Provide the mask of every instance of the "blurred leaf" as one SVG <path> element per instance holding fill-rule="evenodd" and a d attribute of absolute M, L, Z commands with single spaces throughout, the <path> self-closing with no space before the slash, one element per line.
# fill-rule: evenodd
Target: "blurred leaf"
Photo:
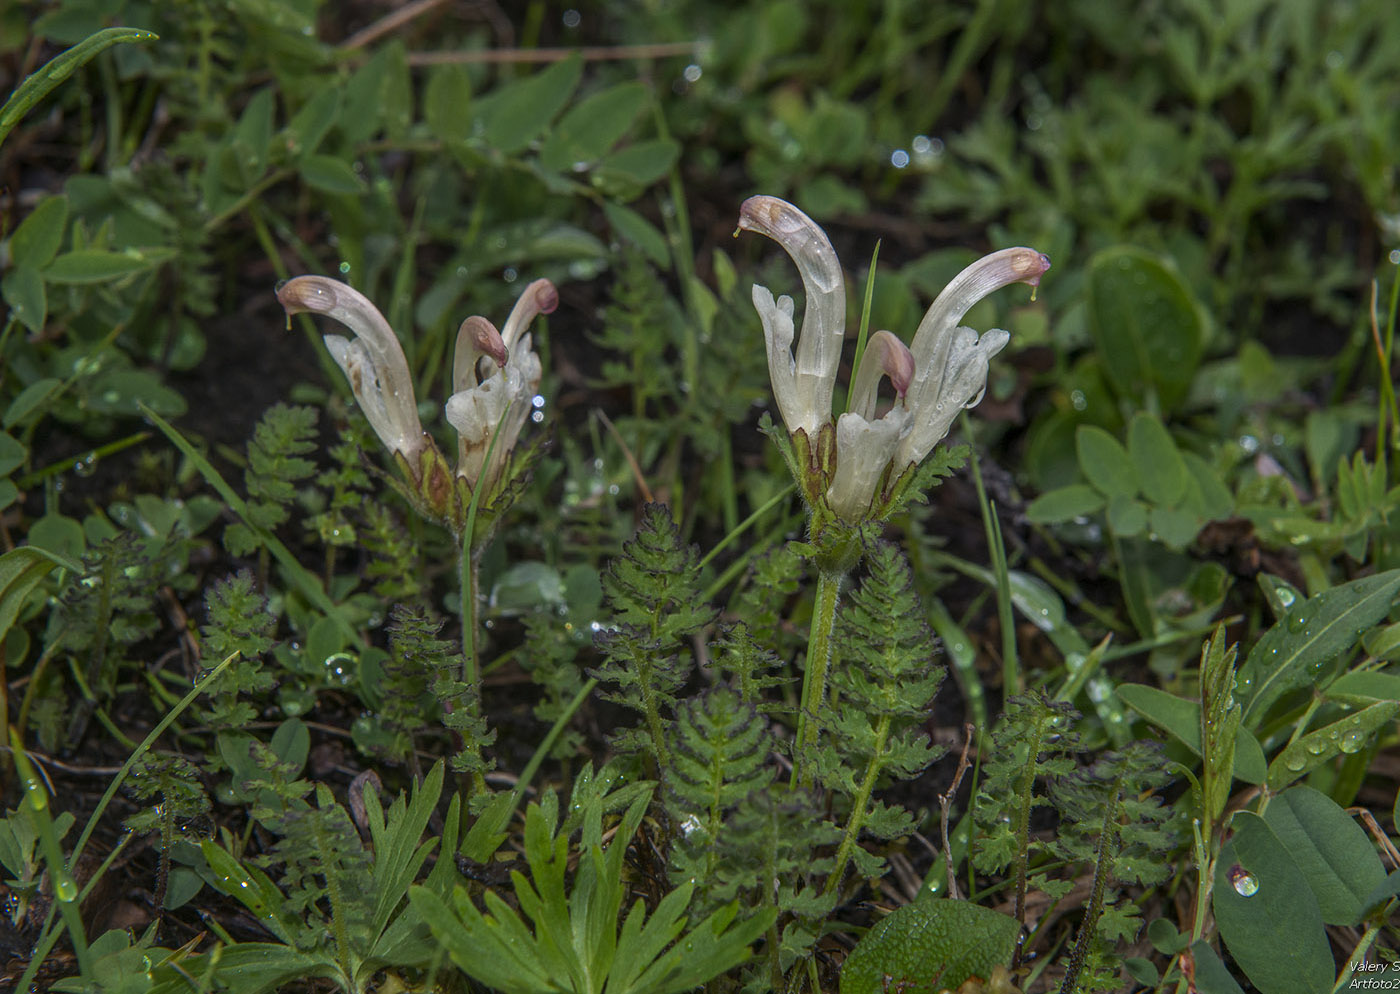
<path fill-rule="evenodd" d="M 1026 511 L 1028 519 L 1035 523 L 1056 523 L 1095 513 L 1103 508 L 1105 502 L 1101 493 L 1095 488 L 1085 484 L 1074 484 L 1049 491 L 1031 502 Z"/>
<path fill-rule="evenodd" d="M 1303 735 L 1280 752 L 1269 766 L 1267 783 L 1272 790 L 1281 790 L 1310 771 L 1342 754 L 1351 754 L 1360 751 L 1377 730 L 1391 722 L 1400 709 L 1400 701 L 1381 701 L 1328 725 Z"/>
<path fill-rule="evenodd" d="M 7 476 L 15 469 L 22 465 L 28 452 L 23 445 L 7 433 L 0 433 L 0 477 Z"/>
<path fill-rule="evenodd" d="M 1139 480 L 1127 451 L 1119 441 L 1106 431 L 1096 426 L 1084 425 L 1078 428 L 1075 435 L 1076 452 L 1080 468 L 1090 483 L 1106 496 L 1135 497 L 1139 490 Z"/>
<path fill-rule="evenodd" d="M 490 605 L 504 614 L 517 614 L 535 610 L 550 609 L 563 606 L 565 602 L 563 580 L 558 571 L 548 564 L 540 562 L 521 562 L 508 567 L 492 586 L 490 597 Z"/>
<path fill-rule="evenodd" d="M 630 81 L 618 84 L 586 98 L 568 110 L 555 126 L 540 150 L 540 161 L 546 168 L 558 170 L 575 170 L 591 164 L 605 154 L 625 134 L 649 100 L 650 90 L 640 82 Z"/>
<path fill-rule="evenodd" d="M 26 262 L 21 262 L 9 270 L 0 281 L 0 294 L 11 308 L 13 316 L 35 335 L 42 332 L 47 316 L 47 296 L 42 273 Z"/>
<path fill-rule="evenodd" d="M 275 100 L 273 88 L 265 87 L 250 99 L 232 134 L 232 147 L 245 183 L 250 184 L 262 175 L 266 164 L 273 131 L 273 118 L 275 110 Z"/>
<path fill-rule="evenodd" d="M 432 67 L 429 72 L 424 99 L 424 117 L 431 133 L 443 142 L 461 142 L 469 137 L 472 118 L 472 90 L 470 76 L 465 66 L 450 64 Z"/>
<path fill-rule="evenodd" d="M 108 281 L 146 269 L 158 263 L 158 259 L 132 251 L 122 253 L 98 249 L 82 249 L 58 255 L 44 271 L 44 277 L 49 283 L 64 284 L 88 284 Z"/>
<path fill-rule="evenodd" d="M 364 183 L 351 167 L 344 160 L 330 155 L 313 154 L 305 157 L 298 166 L 301 177 L 308 185 L 323 192 L 334 194 L 353 195 L 363 193 L 366 188 Z"/>
<path fill-rule="evenodd" d="M 1205 337 L 1204 319 L 1194 298 L 1176 274 L 1155 257 L 1137 248 L 1119 247 L 1102 250 L 1091 260 L 1087 283 L 1089 324 L 1112 385 L 1121 396 L 1141 404 L 1150 393 L 1155 393 L 1166 410 L 1175 407 L 1185 396 L 1202 355 Z"/>
<path fill-rule="evenodd" d="M 53 259 L 61 245 L 68 214 L 68 199 L 63 196 L 45 196 L 11 234 L 9 247 L 11 263 L 20 264 L 42 269 Z"/>
<path fill-rule="evenodd" d="M 567 103 L 578 84 L 582 69 L 582 58 L 575 54 L 527 78 L 509 83 L 476 102 L 474 134 L 501 153 L 512 155 L 522 151 L 554 118 Z"/>
<path fill-rule="evenodd" d="M 1128 537 L 1140 534 L 1147 525 L 1148 509 L 1142 502 L 1121 494 L 1109 500 L 1107 519 L 1110 530 L 1117 536 Z"/>
<path fill-rule="evenodd" d="M 1400 570 L 1393 570 L 1331 588 L 1293 607 L 1289 613 L 1260 637 L 1239 672 L 1238 688 L 1248 699 L 1244 722 L 1255 727 L 1269 707 L 1284 694 L 1312 683 L 1324 665 L 1334 661 L 1350 650 L 1361 635 L 1386 616 L 1400 587 Z"/>
<path fill-rule="evenodd" d="M 649 186 L 667 174 L 679 157 L 680 147 L 676 142 L 669 139 L 656 139 L 633 143 L 604 157 L 599 163 L 595 171 L 599 176 L 616 175 L 626 179 L 640 187 Z"/>
<path fill-rule="evenodd" d="M 1129 425 L 1129 452 L 1144 494 L 1158 505 L 1167 506 L 1174 504 L 1185 494 L 1188 476 L 1185 464 L 1178 449 L 1160 419 L 1144 412 L 1138 412 Z"/>
<path fill-rule="evenodd" d="M 1295 786 L 1285 791 L 1270 802 L 1263 815 L 1265 821 L 1287 850 L 1307 881 L 1317 901 L 1323 920 L 1331 925 L 1354 925 L 1360 922 L 1370 895 L 1385 883 L 1386 872 L 1374 845 L 1365 831 L 1342 807 L 1325 795 L 1307 786 Z"/>
<path fill-rule="evenodd" d="M 53 378 L 46 378 L 35 381 L 23 389 L 11 402 L 3 417 L 3 426 L 7 429 L 17 424 L 26 423 L 32 413 L 39 409 L 51 394 L 61 386 L 61 381 Z"/>
<path fill-rule="evenodd" d="M 610 200 L 604 200 L 603 205 L 604 215 L 619 235 L 639 248 L 650 261 L 659 268 L 669 267 L 670 255 L 665 236 L 643 216 L 627 207 Z"/>
<path fill-rule="evenodd" d="M 178 392 L 163 384 L 158 376 L 145 370 L 115 369 L 99 374 L 92 384 L 88 402 L 89 409 L 98 413 L 132 415 L 141 413 L 138 405 L 144 404 L 156 413 L 167 416 L 178 416 L 187 410 L 186 402 Z"/>
<path fill-rule="evenodd" d="M 1220 934 L 1234 959 L 1261 994 L 1296 994 L 1300 991 L 1330 991 L 1335 968 L 1318 902 L 1287 849 L 1264 820 L 1251 812 L 1238 812 L 1233 820 L 1234 835 L 1222 851 L 1217 863 L 1212 902 Z"/>
<path fill-rule="evenodd" d="M 341 95 L 336 87 L 327 83 L 301 107 L 287 125 L 289 152 L 296 156 L 309 155 L 315 152 L 335 122 L 340 108 Z"/>

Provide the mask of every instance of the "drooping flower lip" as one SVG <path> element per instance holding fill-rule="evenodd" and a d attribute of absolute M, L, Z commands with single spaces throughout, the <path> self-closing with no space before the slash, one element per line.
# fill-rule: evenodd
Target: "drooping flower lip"
<path fill-rule="evenodd" d="M 1028 273 L 1018 281 L 1038 288 L 1042 276 L 1050 269 L 1052 264 L 1050 258 L 1043 253 L 1038 253 L 1033 250 L 1015 250 L 1018 252 L 1012 263 L 1013 268 Z"/>
<path fill-rule="evenodd" d="M 303 313 L 329 314 L 339 302 L 335 290 L 335 282 L 322 277 L 302 276 L 284 282 L 277 287 L 276 296 L 288 315 Z"/>

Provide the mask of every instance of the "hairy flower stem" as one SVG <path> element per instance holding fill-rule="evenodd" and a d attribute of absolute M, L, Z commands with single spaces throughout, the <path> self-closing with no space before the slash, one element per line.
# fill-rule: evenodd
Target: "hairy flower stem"
<path fill-rule="evenodd" d="M 824 886 L 824 894 L 829 895 L 836 891 L 857 841 L 867 814 L 870 798 L 883 763 L 885 748 L 891 725 L 891 716 L 882 714 L 877 721 L 875 733 L 875 747 L 859 787 L 852 811 L 836 856 L 835 865 Z"/>
<path fill-rule="evenodd" d="M 1015 818 L 1016 854 L 1016 885 L 1014 911 L 1018 924 L 1025 925 L 1025 904 L 1027 888 L 1027 875 L 1029 840 L 1029 825 L 1037 758 L 1041 748 L 1047 718 L 1042 715 L 1035 723 L 1033 732 L 1029 742 L 1026 762 L 1017 789 L 1019 804 Z M 1020 950 L 1018 946 L 1017 957 L 1019 961 Z"/>
<path fill-rule="evenodd" d="M 798 717 L 792 786 L 803 789 L 811 787 L 815 778 L 815 750 L 820 724 L 820 713 L 824 699 L 826 678 L 832 651 L 832 634 L 834 630 L 839 592 L 844 577 L 842 573 L 820 570 L 818 576 L 805 668 L 801 707 Z"/>

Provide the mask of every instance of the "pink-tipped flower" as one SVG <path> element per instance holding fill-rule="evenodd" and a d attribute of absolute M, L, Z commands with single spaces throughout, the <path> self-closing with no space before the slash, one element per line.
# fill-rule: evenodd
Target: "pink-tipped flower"
<path fill-rule="evenodd" d="M 795 206 L 772 196 L 755 196 L 742 204 L 738 228 L 761 233 L 778 242 L 795 261 L 803 282 L 806 300 L 801 335 L 794 357 L 792 346 L 794 335 L 793 300 L 784 294 L 775 301 L 769 289 L 755 284 L 751 297 L 763 323 L 771 381 L 781 415 L 790 432 L 802 429 L 811 439 L 830 420 L 832 397 L 844 339 L 845 289 L 839 262 L 825 232 Z"/>
<path fill-rule="evenodd" d="M 1035 287 L 1051 264 L 1048 257 L 1030 248 L 1018 247 L 994 252 L 973 263 L 952 280 L 927 311 L 916 332 L 911 348 L 916 370 L 905 401 L 915 417 L 911 432 L 902 442 L 895 458 L 903 465 L 918 464 L 947 434 L 959 411 L 977 405 L 985 392 L 990 359 L 1009 343 L 1009 333 L 995 328 L 980 336 L 973 330 L 958 325 L 969 309 L 992 292 L 1019 281 Z"/>
<path fill-rule="evenodd" d="M 338 335 L 323 335 L 328 351 L 347 377 L 359 405 L 379 438 L 393 452 L 402 455 L 410 467 L 416 468 L 428 443 L 417 414 L 411 375 L 399 340 L 379 310 L 363 295 L 345 283 L 318 276 L 301 276 L 284 283 L 276 293 L 288 316 L 305 312 L 331 317 L 355 333 L 353 341 Z"/>
<path fill-rule="evenodd" d="M 958 411 L 977 404 L 985 391 L 990 359 L 1010 340 L 1007 332 L 995 329 L 983 335 L 957 325 L 974 304 L 1001 287 L 1020 281 L 1035 286 L 1050 265 L 1049 258 L 1029 248 L 1011 248 L 988 255 L 960 273 L 931 305 L 908 349 L 889 331 L 872 334 L 851 388 L 849 411 L 840 416 L 835 425 L 835 464 L 821 493 L 829 507 L 843 520 L 856 523 L 867 515 L 887 466 L 894 478 L 921 461 L 947 433 Z M 806 308 L 795 358 L 791 349 L 794 337 L 793 302 L 786 295 L 775 300 L 767 287 L 753 286 L 753 301 L 763 323 L 771 380 L 781 416 L 792 434 L 801 429 L 812 442 L 831 421 L 831 400 L 844 337 L 845 299 L 840 267 L 828 238 L 818 225 L 796 208 L 777 198 L 761 196 L 748 199 L 740 210 L 739 229 L 756 231 L 776 240 L 796 262 L 806 291 Z M 877 418 L 879 380 L 889 378 L 896 395 L 894 405 Z"/>
<path fill-rule="evenodd" d="M 558 307 L 558 293 L 552 282 L 540 278 L 527 286 L 516 303 L 501 333 L 484 317 L 468 317 L 459 330 L 454 359 L 453 394 L 446 403 L 445 416 L 459 434 L 459 459 L 456 475 L 472 486 L 493 487 L 533 407 L 533 399 L 542 379 L 542 367 L 526 328 L 537 315 L 551 313 Z M 494 450 L 490 447 L 500 425 Z"/>

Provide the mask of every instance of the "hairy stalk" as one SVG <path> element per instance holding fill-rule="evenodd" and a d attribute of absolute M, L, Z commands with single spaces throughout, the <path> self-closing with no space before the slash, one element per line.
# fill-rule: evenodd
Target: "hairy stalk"
<path fill-rule="evenodd" d="M 655 661 L 648 658 L 645 662 L 637 661 L 642 673 L 639 685 L 646 721 L 660 771 L 670 767 L 670 755 L 664 735 L 664 725 L 661 715 L 652 673 L 655 667 Z"/>
<path fill-rule="evenodd" d="M 880 771 L 891 723 L 890 715 L 881 715 L 877 721 L 875 733 L 875 748 L 868 763 L 854 802 L 854 806 L 837 853 L 835 865 L 825 884 L 823 893 L 827 895 L 835 893 L 865 821 L 870 798 Z"/>
<path fill-rule="evenodd" d="M 1036 762 L 1042 743 L 1046 718 L 1043 716 L 1036 721 L 1033 734 L 1028 744 L 1027 760 L 1017 787 L 1017 796 L 1020 802 L 1016 814 L 1015 832 L 1016 836 L 1016 873 L 1015 916 L 1019 924 L 1025 926 L 1025 901 L 1027 889 L 1027 880 L 1030 814 L 1032 806 L 1032 793 L 1036 770 Z"/>
<path fill-rule="evenodd" d="M 1104 896 L 1113 867 L 1118 830 L 1117 819 L 1118 805 L 1115 799 L 1106 810 L 1099 842 L 1094 876 L 1091 893 L 1074 947 L 1069 956 L 1066 972 L 1058 994 L 1074 994 L 1078 989 L 1078 978 L 1088 953 L 1104 904 Z M 1116 797 L 1122 786 L 1120 781 L 1114 788 L 1112 796 Z"/>
<path fill-rule="evenodd" d="M 343 897 L 338 879 L 332 867 L 326 866 L 325 879 L 332 920 L 332 927 L 337 949 L 337 956 L 343 975 L 348 983 L 354 986 L 354 972 L 350 957 L 349 937 L 342 908 Z M 311 822 L 318 846 L 322 853 L 336 852 L 336 846 L 322 833 L 319 820 L 312 818 Z"/>
<path fill-rule="evenodd" d="M 818 576 L 805 670 L 801 704 L 798 720 L 792 785 L 804 789 L 810 787 L 814 779 L 811 754 L 815 747 L 819 731 L 819 717 L 825 694 L 825 684 L 832 651 L 832 635 L 835 624 L 838 598 L 843 574 L 821 570 Z"/>

